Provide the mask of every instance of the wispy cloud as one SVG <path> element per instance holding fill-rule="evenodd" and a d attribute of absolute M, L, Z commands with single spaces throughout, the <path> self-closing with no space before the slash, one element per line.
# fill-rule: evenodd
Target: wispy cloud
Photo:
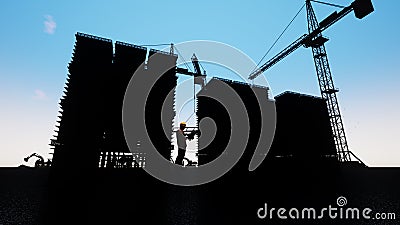
<path fill-rule="evenodd" d="M 45 16 L 44 27 L 44 32 L 50 34 L 54 34 L 55 32 L 55 28 L 56 30 L 57 25 L 52 16 L 50 15 L 45 15 L 44 18 Z"/>
<path fill-rule="evenodd" d="M 34 94 L 33 98 L 37 100 L 46 100 L 47 98 L 47 96 L 45 92 L 39 89 L 35 89 L 37 90 L 34 90 Z"/>

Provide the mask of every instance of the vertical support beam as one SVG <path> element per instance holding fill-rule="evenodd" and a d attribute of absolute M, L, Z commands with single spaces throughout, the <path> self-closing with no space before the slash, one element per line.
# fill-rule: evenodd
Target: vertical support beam
<path fill-rule="evenodd" d="M 321 94 L 322 98 L 326 100 L 329 115 L 335 143 L 337 152 L 337 156 L 339 161 L 350 161 L 350 156 L 349 151 L 342 120 L 336 93 L 339 90 L 335 89 L 324 44 L 323 43 L 318 45 L 311 45 L 320 89 Z M 306 0 L 306 4 L 308 25 L 308 32 L 310 33 L 317 29 L 319 25 L 310 1 L 311 0 Z M 314 39 L 321 38 L 323 34 L 319 33 Z"/>

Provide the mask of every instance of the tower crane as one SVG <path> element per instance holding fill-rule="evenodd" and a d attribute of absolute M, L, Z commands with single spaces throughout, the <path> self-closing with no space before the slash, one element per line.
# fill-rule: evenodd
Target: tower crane
<path fill-rule="evenodd" d="M 318 22 L 311 4 L 311 1 L 324 4 L 332 5 L 332 4 L 314 0 L 306 0 L 306 6 L 308 26 L 308 34 L 305 34 L 300 37 L 291 44 L 250 74 L 248 78 L 252 80 L 264 72 L 302 46 L 306 48 L 312 47 L 313 56 L 321 94 L 322 98 L 326 101 L 337 153 L 338 160 L 342 162 L 350 161 L 352 156 L 359 160 L 349 149 L 344 129 L 336 94 L 338 91 L 334 85 L 329 65 L 326 50 L 324 44 L 329 39 L 323 36 L 322 37 L 322 32 L 335 23 L 353 11 L 355 15 L 358 19 L 362 19 L 375 10 L 374 9 L 371 0 L 356 0 L 339 12 L 335 11 L 319 23 Z"/>

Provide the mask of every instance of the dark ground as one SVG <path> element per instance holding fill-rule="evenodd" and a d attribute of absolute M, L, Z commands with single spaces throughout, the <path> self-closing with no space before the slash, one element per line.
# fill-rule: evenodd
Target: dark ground
<path fill-rule="evenodd" d="M 371 208 L 375 212 L 396 212 L 396 218 L 400 217 L 400 168 L 365 168 L 352 164 L 330 165 L 296 165 L 292 163 L 275 165 L 264 165 L 252 173 L 241 168 L 232 170 L 216 181 L 203 185 L 192 187 L 181 187 L 167 184 L 157 180 L 141 169 L 98 169 L 86 181 L 82 180 L 66 184 L 69 189 L 57 188 L 49 184 L 49 176 L 50 172 L 48 168 L 0 168 L 0 224 L 129 224 L 274 224 L 400 224 L 400 220 L 346 220 L 342 219 L 308 220 L 294 220 L 268 219 L 259 219 L 256 211 L 266 203 L 271 207 L 299 208 L 312 207 L 319 209 L 331 205 L 337 208 L 336 199 L 340 196 L 346 197 L 348 202 L 345 207 Z"/>

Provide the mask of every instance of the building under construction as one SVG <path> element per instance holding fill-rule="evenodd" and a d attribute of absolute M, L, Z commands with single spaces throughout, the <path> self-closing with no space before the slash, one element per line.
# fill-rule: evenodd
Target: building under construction
<path fill-rule="evenodd" d="M 215 90 L 220 90 L 221 88 L 216 79 L 227 84 L 239 95 L 245 106 L 248 114 L 250 129 L 248 142 L 243 156 L 239 164 L 247 168 L 260 137 L 262 120 L 266 118 L 261 112 L 260 107 L 265 107 L 269 110 L 276 110 L 276 126 L 275 135 L 267 159 L 284 162 L 285 161 L 300 161 L 317 162 L 322 160 L 337 161 L 336 150 L 328 113 L 326 103 L 322 98 L 291 92 L 285 92 L 275 97 L 275 108 L 272 104 L 272 100 L 268 96 L 268 88 L 251 85 L 244 83 L 218 78 L 214 78 L 206 85 L 202 94 L 212 93 Z M 207 117 L 211 118 L 216 124 L 217 129 L 214 140 L 210 143 L 199 136 L 199 164 L 204 164 L 210 162 L 219 156 L 226 147 L 230 139 L 231 122 L 228 111 L 224 108 L 223 103 L 219 102 L 213 98 L 199 95 L 198 98 L 198 107 L 197 115 L 199 121 Z M 264 93 L 263 98 L 259 103 L 255 95 L 257 91 Z"/>
<path fill-rule="evenodd" d="M 274 113 L 273 101 L 269 99 L 267 87 L 258 86 L 236 81 L 219 78 L 212 78 L 197 96 L 197 119 L 200 121 L 205 118 L 211 118 L 216 124 L 215 138 L 210 143 L 201 136 L 199 138 L 198 143 L 199 155 L 198 159 L 200 164 L 205 164 L 214 160 L 225 150 L 230 140 L 231 136 L 232 122 L 229 113 L 225 107 L 223 102 L 218 101 L 214 93 L 219 93 L 225 84 L 229 86 L 235 93 L 237 93 L 243 103 L 249 119 L 249 136 L 244 154 L 240 161 L 240 164 L 248 165 L 259 141 L 261 130 L 261 122 L 264 116 L 261 112 L 261 108 L 266 108 L 266 113 Z M 260 93 L 258 100 L 255 93 Z"/>
<path fill-rule="evenodd" d="M 61 113 L 57 133 L 51 144 L 54 148 L 54 157 L 53 166 L 58 167 L 70 167 L 72 157 L 74 161 L 73 167 L 94 168 L 98 166 L 111 168 L 122 167 L 143 166 L 145 156 L 139 152 L 132 156 L 125 141 L 122 123 L 122 108 L 125 91 L 134 72 L 139 69 L 144 71 L 145 67 L 151 71 L 151 56 L 157 52 L 162 56 L 172 69 L 161 75 L 153 87 L 148 97 L 145 111 L 147 132 L 155 146 L 165 158 L 169 159 L 171 147 L 171 134 L 166 136 L 161 125 L 161 108 L 165 100 L 167 114 L 163 118 L 169 121 L 170 130 L 172 131 L 172 122 L 174 114 L 174 98 L 167 94 L 176 87 L 177 80 L 175 67 L 177 56 L 151 49 L 149 51 L 149 61 L 145 64 L 147 49 L 143 47 L 116 41 L 114 45 L 111 40 L 81 33 L 77 33 L 75 46 L 71 62 L 68 67 L 69 72 L 63 97 L 60 102 Z"/>
<path fill-rule="evenodd" d="M 250 128 L 248 141 L 244 154 L 231 172 L 216 181 L 209 184 L 181 189 L 157 180 L 150 176 L 143 169 L 113 169 L 118 168 L 144 167 L 146 162 L 146 154 L 142 151 L 131 153 L 125 140 L 122 122 L 122 110 L 126 88 L 135 71 L 144 71 L 143 76 L 159 76 L 153 71 L 151 55 L 157 53 L 170 70 L 161 74 L 149 93 L 144 111 L 145 126 L 149 137 L 160 154 L 169 160 L 171 153 L 174 111 L 174 90 L 177 84 L 176 67 L 176 55 L 121 42 L 114 43 L 110 40 L 89 35 L 78 33 L 67 79 L 64 95 L 60 101 L 61 113 L 58 129 L 58 134 L 52 142 L 54 149 L 53 165 L 50 172 L 48 202 L 44 207 L 45 217 L 52 224 L 73 223 L 76 218 L 98 224 L 131 224 L 133 214 L 136 221 L 145 221 L 149 224 L 162 224 L 167 217 L 177 221 L 183 215 L 200 215 L 198 224 L 234 224 L 231 215 L 245 214 L 247 220 L 252 221 L 254 213 L 238 208 L 225 209 L 232 196 L 243 205 L 258 205 L 256 194 L 271 193 L 288 193 L 290 186 L 278 185 L 288 180 L 313 184 L 322 177 L 337 173 L 330 166 L 323 172 L 304 178 L 303 167 L 293 162 L 306 161 L 306 165 L 314 166 L 313 162 L 337 162 L 333 138 L 325 101 L 321 98 L 288 92 L 280 95 L 273 100 L 268 95 L 268 88 L 219 78 L 211 79 L 200 92 L 206 95 L 219 88 L 216 81 L 222 82 L 230 87 L 240 97 L 248 114 Z M 212 119 L 217 127 L 215 137 L 208 146 L 204 141 L 204 131 L 198 138 L 198 164 L 203 165 L 218 157 L 229 141 L 231 129 L 231 119 L 223 104 L 213 100 L 212 96 L 197 95 L 197 116 L 198 122 L 207 117 Z M 247 169 L 260 137 L 260 122 L 263 118 L 263 108 L 275 109 L 271 105 L 276 105 L 276 131 L 274 141 L 265 162 L 251 174 Z M 210 221 L 210 215 L 224 208 L 220 221 Z M 296 193 L 303 193 L 312 190 L 305 187 L 296 189 Z M 236 186 L 246 195 L 239 194 L 231 195 Z M 270 179 L 276 187 L 264 182 Z M 319 188 L 320 193 L 330 189 Z M 163 127 L 170 131 L 166 136 Z M 138 130 L 138 134 L 142 134 L 146 131 Z"/>
<path fill-rule="evenodd" d="M 58 134 L 52 142 L 54 149 L 54 167 L 69 167 L 71 156 L 79 156 L 74 158 L 74 167 L 92 168 L 101 167 L 113 168 L 128 167 L 143 167 L 145 162 L 145 152 L 130 153 L 124 135 L 122 121 L 122 109 L 125 92 L 133 74 L 138 70 L 146 71 L 145 76 L 152 76 L 152 68 L 151 56 L 157 52 L 163 57 L 163 62 L 171 69 L 161 75 L 153 86 L 146 101 L 145 116 L 145 122 L 148 134 L 155 147 L 168 161 L 171 157 L 173 128 L 174 108 L 174 95 L 169 94 L 177 86 L 176 65 L 177 55 L 150 49 L 148 55 L 148 61 L 146 62 L 147 48 L 117 41 L 114 45 L 111 40 L 81 33 L 77 33 L 74 51 L 71 62 L 68 67 L 69 72 L 63 98 L 60 100 L 61 114 L 58 129 Z M 275 137 L 268 158 L 273 159 L 318 160 L 325 159 L 336 160 L 336 152 L 326 104 L 322 98 L 286 92 L 275 97 L 277 117 L 277 123 Z M 241 98 L 248 114 L 250 129 L 249 137 L 244 156 L 240 161 L 248 165 L 260 137 L 262 115 L 260 107 L 266 107 L 271 109 L 272 100 L 268 97 L 268 88 L 214 77 L 202 90 L 202 94 L 207 94 L 220 88 L 215 81 L 219 80 L 230 86 Z M 209 97 L 199 96 L 197 100 L 197 116 L 199 121 L 206 117 L 212 118 L 216 125 L 217 129 L 215 137 L 210 144 L 205 144 L 203 138 L 199 136 L 198 143 L 199 150 L 198 157 L 199 165 L 205 164 L 217 158 L 226 147 L 230 139 L 231 123 L 229 114 L 221 103 Z M 170 132 L 166 136 L 163 127 L 165 120 Z M 261 92 L 262 100 L 258 102 L 255 92 Z M 162 116 L 161 111 L 166 112 Z"/>
<path fill-rule="evenodd" d="M 326 103 L 322 98 L 291 92 L 285 92 L 275 97 L 277 116 L 277 121 L 274 139 L 269 155 L 270 158 L 306 161 L 337 160 L 337 155 L 328 113 Z"/>
<path fill-rule="evenodd" d="M 131 153 L 125 140 L 122 124 L 122 111 L 126 89 L 134 71 L 141 71 L 143 76 L 157 78 L 146 100 L 145 109 L 138 107 L 143 113 L 146 131 L 137 129 L 136 140 L 142 140 L 140 135 L 146 132 L 157 149 L 166 159 L 170 159 L 172 127 L 174 115 L 174 92 L 177 82 L 176 73 L 185 72 L 183 68 L 176 68 L 176 55 L 121 42 L 114 43 L 110 40 L 80 33 L 76 34 L 75 48 L 69 67 L 65 93 L 60 102 L 61 113 L 56 137 L 50 142 L 54 149 L 54 163 L 52 167 L 40 156 L 33 154 L 25 158 L 38 157 L 37 169 L 25 168 L 1 168 L 0 173 L 0 224 L 189 224 L 298 224 L 290 214 L 291 219 L 272 218 L 272 207 L 280 207 L 293 210 L 303 208 L 302 217 L 308 212 L 308 219 L 297 217 L 301 223 L 344 224 L 354 224 L 354 219 L 361 219 L 363 224 L 376 224 L 378 214 L 387 216 L 384 224 L 398 224 L 395 212 L 400 212 L 399 195 L 399 179 L 392 179 L 400 176 L 400 168 L 367 168 L 356 162 L 350 162 L 351 156 L 348 148 L 331 74 L 324 45 L 327 40 L 321 32 L 354 10 L 356 17 L 361 18 L 373 12 L 371 0 L 355 0 L 351 5 L 333 13 L 321 22 L 317 22 L 310 0 L 306 0 L 309 34 L 302 36 L 250 75 L 248 79 L 253 79 L 302 46 L 311 47 L 319 81 L 322 98 L 287 91 L 270 100 L 267 88 L 219 78 L 212 79 L 201 91 L 204 95 L 197 95 L 197 116 L 199 121 L 209 117 L 216 123 L 216 133 L 209 146 L 203 130 L 198 138 L 199 150 L 199 164 L 206 164 L 221 155 L 232 133 L 231 118 L 223 103 L 213 100 L 212 90 L 219 90 L 217 83 L 222 82 L 237 93 L 248 114 L 249 124 L 249 136 L 244 155 L 234 169 L 213 181 L 202 185 L 181 187 L 167 183 L 149 176 L 143 169 L 106 169 L 110 168 L 145 167 L 146 155 L 140 151 Z M 276 109 L 276 127 L 274 139 L 265 163 L 251 173 L 247 169 L 257 143 L 261 138 L 260 131 L 265 109 Z M 333 220 L 332 216 L 323 213 L 326 208 L 322 208 L 321 217 L 311 213 L 310 207 L 335 206 L 335 202 L 346 216 Z M 370 219 L 354 218 L 354 210 L 369 207 L 373 210 Z M 163 64 L 162 68 L 172 68 L 159 74 L 155 65 L 151 55 L 158 55 Z M 186 75 L 199 76 L 199 66 L 194 74 L 186 70 Z M 265 220 L 259 214 L 264 210 Z M 347 218 L 350 209 L 353 217 Z M 333 6 L 321 1 L 312 1 Z"/>
<path fill-rule="evenodd" d="M 138 159 L 144 157 L 124 155 L 129 152 L 125 141 L 122 125 L 122 110 L 125 91 L 134 71 L 143 71 L 142 76 L 157 77 L 157 66 L 152 65 L 152 55 L 159 51 L 129 44 L 118 42 L 113 45 L 111 40 L 78 33 L 72 60 L 70 64 L 65 93 L 60 104 L 62 109 L 59 124 L 58 134 L 52 142 L 55 147 L 54 166 L 68 166 L 70 156 L 74 154 L 75 162 L 83 167 L 130 167 L 133 163 L 133 158 Z M 314 61 L 319 83 L 322 99 L 287 93 L 277 97 L 278 115 L 277 133 L 270 156 L 276 157 L 300 159 L 337 158 L 342 162 L 350 161 L 353 155 L 348 146 L 336 94 L 338 90 L 334 84 L 324 44 L 328 39 L 322 36 L 322 32 L 353 11 L 356 18 L 361 19 L 375 11 L 371 0 L 356 0 L 346 7 L 319 1 L 314 2 L 341 8 L 339 12 L 335 11 L 319 23 L 310 0 L 306 0 L 305 6 L 307 13 L 308 33 L 301 36 L 271 59 L 250 73 L 249 77 L 251 81 L 302 46 L 312 49 Z M 175 115 L 174 108 L 174 92 L 177 82 L 176 54 L 159 52 L 163 56 L 161 62 L 169 69 L 157 78 L 147 97 L 144 118 L 147 131 L 154 146 L 166 160 L 170 158 L 173 119 Z M 197 112 L 200 119 L 209 115 L 217 120 L 223 131 L 218 131 L 216 140 L 204 149 L 204 156 L 200 156 L 200 162 L 208 163 L 220 154 L 217 149 L 223 149 L 229 134 L 228 115 L 220 105 L 200 99 Z M 250 113 L 250 138 L 255 144 L 260 135 L 260 127 L 258 122 L 262 116 L 255 106 L 254 97 L 249 92 L 253 87 L 229 81 L 227 83 L 236 91 L 245 103 L 246 110 Z M 185 73 L 195 76 L 201 75 L 199 66 L 195 67 L 196 73 Z M 141 137 L 137 134 L 136 140 L 140 143 Z M 216 107 L 206 109 L 210 104 Z M 247 149 L 255 148 L 248 144 Z"/>

